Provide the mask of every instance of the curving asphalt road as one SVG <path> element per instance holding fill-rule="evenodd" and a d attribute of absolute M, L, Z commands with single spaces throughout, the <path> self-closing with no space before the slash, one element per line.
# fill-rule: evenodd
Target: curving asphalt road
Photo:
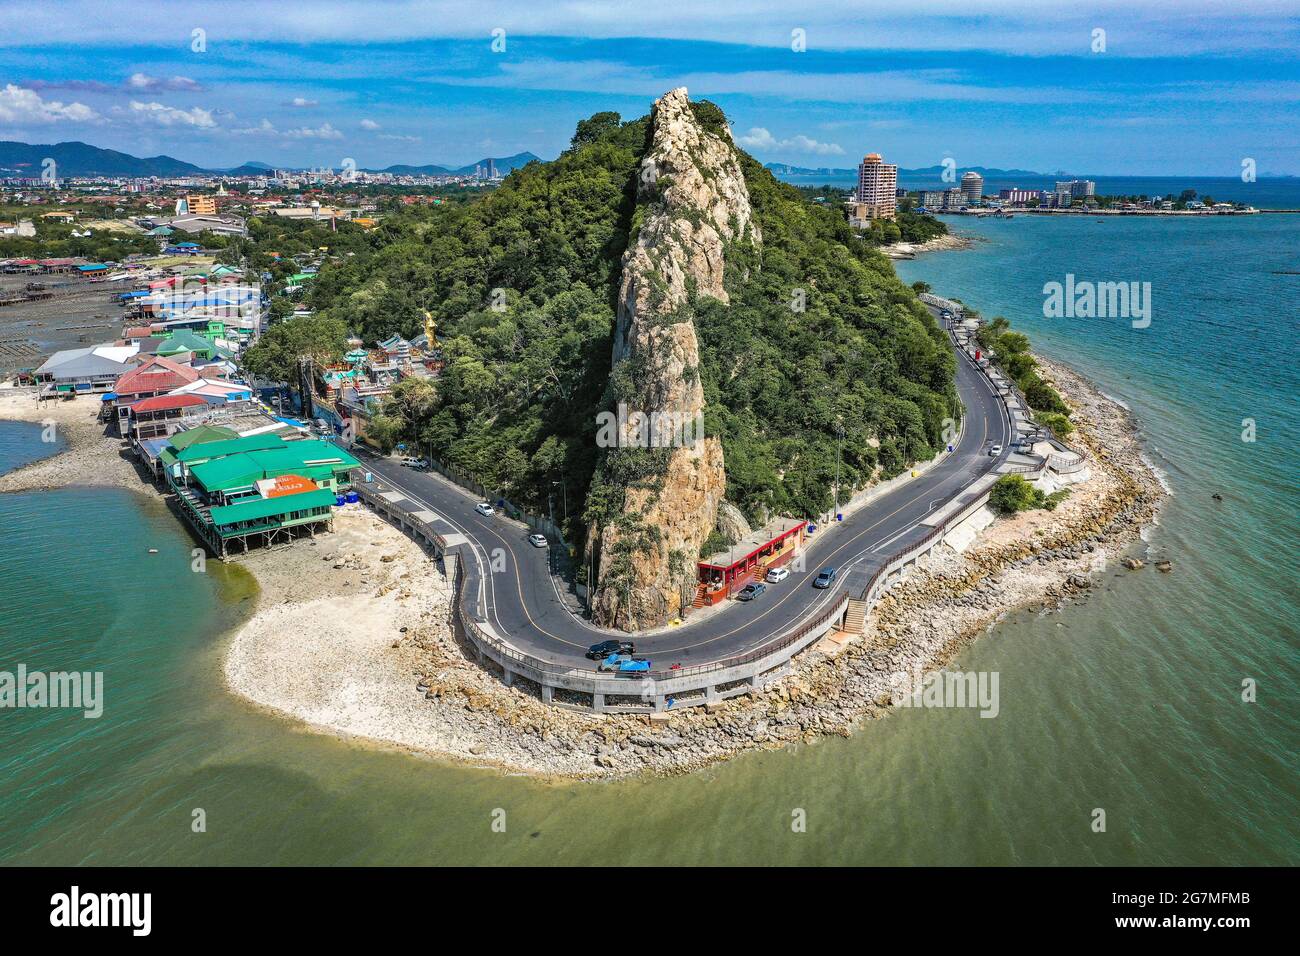
<path fill-rule="evenodd" d="M 846 589 L 859 594 L 872 573 L 894 554 L 932 529 L 921 522 L 949 504 L 1008 456 L 1012 430 L 1006 409 L 983 374 L 965 354 L 957 350 L 957 389 L 966 409 L 966 419 L 955 451 L 922 475 L 894 489 L 809 540 L 803 568 L 750 603 L 727 601 L 721 609 L 673 627 L 634 636 L 638 656 L 650 657 L 654 670 L 703 664 L 756 650 L 780 637 Z M 500 517 L 485 518 L 473 510 L 477 498 L 435 473 L 415 471 L 361 450 L 359 455 L 383 485 L 408 500 L 407 508 L 434 512 L 439 533 L 465 536 L 480 568 L 478 594 L 467 593 L 471 613 L 517 649 L 559 666 L 595 669 L 583 655 L 590 644 L 612 637 L 627 638 L 625 633 L 596 627 L 581 617 L 570 598 L 561 597 L 567 585 L 551 571 L 552 553 L 528 544 L 529 527 Z M 837 585 L 825 590 L 812 589 L 811 580 L 822 566 L 839 568 Z M 990 443 L 1004 446 L 998 459 L 987 454 Z"/>

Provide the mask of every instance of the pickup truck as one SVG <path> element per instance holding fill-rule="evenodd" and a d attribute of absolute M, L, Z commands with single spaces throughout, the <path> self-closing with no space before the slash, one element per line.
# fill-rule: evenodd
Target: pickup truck
<path fill-rule="evenodd" d="M 629 675 L 639 673 L 647 673 L 650 669 L 650 660 L 643 658 L 635 658 L 627 654 L 613 653 L 599 663 L 597 670 L 603 672 L 612 672 L 619 676 Z"/>

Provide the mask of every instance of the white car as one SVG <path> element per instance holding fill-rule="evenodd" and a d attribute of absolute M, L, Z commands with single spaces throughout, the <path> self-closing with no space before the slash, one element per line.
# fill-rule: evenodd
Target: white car
<path fill-rule="evenodd" d="M 416 469 L 423 469 L 428 467 L 427 461 L 422 458 L 410 457 L 401 458 L 401 465 Z"/>
<path fill-rule="evenodd" d="M 789 577 L 790 571 L 782 566 L 778 568 L 774 568 L 768 571 L 765 578 L 768 583 L 778 583 Z"/>
<path fill-rule="evenodd" d="M 998 457 L 1002 452 L 1002 446 L 999 444 L 995 444 L 990 447 L 989 454 L 992 457 Z"/>
<path fill-rule="evenodd" d="M 485 517 L 490 517 L 494 515 L 495 511 L 492 505 L 486 502 L 481 502 L 476 504 L 474 510 L 481 515 Z"/>
<path fill-rule="evenodd" d="M 538 532 L 529 536 L 528 540 L 534 547 L 543 548 L 547 547 L 548 543 L 546 537 Z"/>

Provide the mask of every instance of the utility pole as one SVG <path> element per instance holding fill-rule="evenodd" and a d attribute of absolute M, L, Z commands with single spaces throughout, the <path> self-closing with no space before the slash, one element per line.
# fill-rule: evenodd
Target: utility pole
<path fill-rule="evenodd" d="M 835 490 L 835 509 L 832 521 L 837 520 L 839 513 L 839 501 L 840 471 L 842 455 L 842 445 L 844 434 L 842 426 L 837 424 L 837 444 L 836 467 Z"/>
<path fill-rule="evenodd" d="M 563 480 L 553 480 L 549 483 L 553 486 L 558 485 L 562 488 L 563 509 L 564 521 L 568 522 L 567 503 L 567 486 Z"/>

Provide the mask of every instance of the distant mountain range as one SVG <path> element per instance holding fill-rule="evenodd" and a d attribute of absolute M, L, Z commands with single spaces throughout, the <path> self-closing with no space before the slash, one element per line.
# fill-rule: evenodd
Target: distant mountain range
<path fill-rule="evenodd" d="M 378 170 L 366 169 L 365 172 L 382 172 L 397 175 L 470 175 L 475 173 L 477 167 L 487 168 L 488 164 L 493 163 L 498 173 L 507 173 L 532 161 L 541 161 L 539 157 L 527 150 L 509 157 L 495 157 L 481 159 L 476 163 L 458 167 L 447 167 L 439 165 L 394 165 Z"/>
<path fill-rule="evenodd" d="M 112 150 L 98 148 L 82 142 L 67 142 L 55 144 L 35 145 L 11 141 L 0 141 L 0 174 L 35 178 L 41 175 L 45 158 L 52 158 L 56 165 L 55 173 L 60 177 L 69 176 L 98 175 L 143 177 L 148 176 L 162 176 L 167 177 L 200 174 L 205 171 L 199 167 L 165 155 L 143 158 Z"/>
<path fill-rule="evenodd" d="M 173 177 L 195 175 L 258 176 L 276 169 L 296 169 L 308 167 L 273 166 L 259 161 L 249 161 L 231 169 L 205 168 L 166 155 L 144 158 L 75 141 L 53 144 L 29 144 L 12 141 L 0 141 L 0 176 L 39 177 L 47 158 L 54 159 L 58 177 L 104 176 L 125 177 Z M 385 172 L 397 175 L 471 175 L 479 165 L 485 169 L 490 161 L 502 175 L 540 158 L 526 151 L 511 156 L 484 158 L 475 164 L 453 167 L 432 164 L 420 166 L 396 165 L 366 172 Z"/>

